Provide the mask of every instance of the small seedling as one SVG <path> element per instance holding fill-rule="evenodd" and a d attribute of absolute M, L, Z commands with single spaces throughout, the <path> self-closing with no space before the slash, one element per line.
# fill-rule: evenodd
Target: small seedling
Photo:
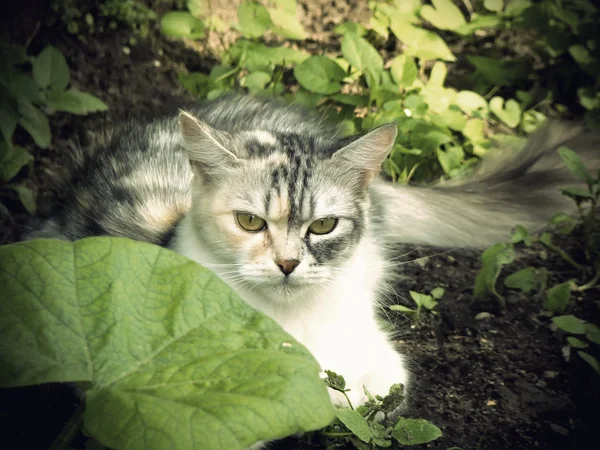
<path fill-rule="evenodd" d="M 401 305 L 391 305 L 389 309 L 396 311 L 412 314 L 414 314 L 414 323 L 418 325 L 421 323 L 421 316 L 423 308 L 435 314 L 434 308 L 438 305 L 439 300 L 444 296 L 444 288 L 438 287 L 432 290 L 429 295 L 420 293 L 413 291 L 408 291 L 411 297 L 417 305 L 416 309 L 411 308 Z"/>

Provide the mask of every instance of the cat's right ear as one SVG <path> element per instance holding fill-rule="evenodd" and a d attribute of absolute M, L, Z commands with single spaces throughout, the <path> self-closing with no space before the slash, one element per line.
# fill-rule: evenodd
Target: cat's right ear
<path fill-rule="evenodd" d="M 232 139 L 229 133 L 215 129 L 209 125 L 193 116 L 185 111 L 181 111 L 179 117 L 180 131 L 182 138 L 182 145 L 188 156 L 195 174 L 200 177 L 204 181 L 208 181 L 222 173 L 239 162 L 239 157 L 232 151 L 233 145 Z"/>

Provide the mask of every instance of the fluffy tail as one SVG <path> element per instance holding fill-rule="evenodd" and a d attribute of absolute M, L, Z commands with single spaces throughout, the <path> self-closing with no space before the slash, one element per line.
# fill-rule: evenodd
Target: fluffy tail
<path fill-rule="evenodd" d="M 560 188 L 582 184 L 569 172 L 556 150 L 563 145 L 578 153 L 594 175 L 600 168 L 600 133 L 585 132 L 579 127 L 562 123 L 551 123 L 533 135 L 522 150 L 516 153 L 506 149 L 494 152 L 466 177 L 448 181 L 425 187 L 395 186 L 381 182 L 374 185 L 374 193 L 386 206 L 386 231 L 391 242 L 432 245 L 442 247 L 468 247 L 483 248 L 498 242 L 507 241 L 514 226 L 521 224 L 531 231 L 536 231 L 545 226 L 553 215 L 559 212 L 573 213 L 576 209 L 575 203 L 560 192 Z"/>

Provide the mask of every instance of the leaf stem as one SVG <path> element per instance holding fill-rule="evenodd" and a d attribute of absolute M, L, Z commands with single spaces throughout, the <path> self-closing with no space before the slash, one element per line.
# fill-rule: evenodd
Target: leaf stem
<path fill-rule="evenodd" d="M 85 404 L 82 402 L 72 414 L 69 419 L 65 424 L 57 437 L 52 444 L 49 450 L 68 450 L 72 442 L 81 429 L 83 424 L 83 415 L 85 408 Z"/>
<path fill-rule="evenodd" d="M 576 262 L 564 251 L 560 248 L 551 243 L 546 242 L 542 242 L 542 244 L 559 255 L 561 258 L 578 270 L 582 270 L 585 268 L 584 267 Z"/>
<path fill-rule="evenodd" d="M 574 289 L 578 292 L 581 292 L 594 287 L 597 284 L 600 279 L 600 270 L 597 270 L 594 276 L 591 280 L 584 284 Z"/>
<path fill-rule="evenodd" d="M 353 436 L 354 434 L 350 432 L 331 432 L 321 431 L 322 434 L 329 437 L 342 437 Z"/>

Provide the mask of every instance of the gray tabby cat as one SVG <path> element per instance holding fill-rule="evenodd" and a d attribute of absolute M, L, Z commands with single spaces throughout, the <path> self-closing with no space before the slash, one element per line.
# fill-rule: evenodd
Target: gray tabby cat
<path fill-rule="evenodd" d="M 376 312 L 393 267 L 388 249 L 398 244 L 424 244 L 446 247 L 483 247 L 508 238 L 512 228 L 519 223 L 533 230 L 543 226 L 555 212 L 572 209 L 571 201 L 560 194 L 558 187 L 577 184 L 555 153 L 562 144 L 579 151 L 595 169 L 600 167 L 599 136 L 562 124 L 552 124 L 532 137 L 521 153 L 497 152 L 467 178 L 425 187 L 391 185 L 378 178 L 379 169 L 394 143 L 398 127 L 387 124 L 361 136 L 341 137 L 338 129 L 304 110 L 263 99 L 244 97 L 226 97 L 172 118 L 142 124 L 130 123 L 111 130 L 99 143 L 81 153 L 77 167 L 64 188 L 51 215 L 41 221 L 28 238 L 51 237 L 70 240 L 99 235 L 121 236 L 165 245 L 209 267 L 232 286 L 251 305 L 269 315 L 311 351 L 323 367 L 345 375 L 354 406 L 365 400 L 363 384 L 372 392 L 384 395 L 393 383 L 408 383 L 409 375 L 403 359 L 378 324 Z M 332 393 L 332 401 L 344 403 L 337 393 Z"/>

